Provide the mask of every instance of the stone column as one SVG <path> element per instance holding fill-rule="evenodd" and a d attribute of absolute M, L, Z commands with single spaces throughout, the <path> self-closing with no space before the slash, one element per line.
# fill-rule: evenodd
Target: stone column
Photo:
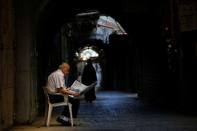
<path fill-rule="evenodd" d="M 35 53 L 35 49 L 36 50 L 34 46 L 35 42 L 35 16 L 35 12 L 34 7 L 36 7 L 32 1 L 22 0 L 16 0 L 14 4 L 15 8 L 15 12 L 16 16 L 15 15 L 16 33 L 16 73 L 15 94 L 15 109 L 16 115 L 15 122 L 23 124 L 24 123 L 28 123 L 32 122 L 35 118 L 37 114 L 37 83 L 36 79 L 37 75 L 36 76 L 37 71 L 36 67 L 37 67 L 35 59 L 36 59 Z"/>
<path fill-rule="evenodd" d="M 14 21 L 12 4 L 12 0 L 0 0 L 0 108 L 1 106 L 0 113 L 0 125 L 1 123 L 0 130 L 5 129 L 11 126 L 12 126 L 14 118 L 14 101 L 15 73 L 15 57 L 14 52 L 15 54 L 14 35 Z"/>

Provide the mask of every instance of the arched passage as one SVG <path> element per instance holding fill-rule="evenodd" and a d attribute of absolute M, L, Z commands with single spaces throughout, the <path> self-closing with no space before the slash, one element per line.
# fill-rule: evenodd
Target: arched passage
<path fill-rule="evenodd" d="M 64 24 L 68 22 L 72 22 L 75 18 L 76 14 L 87 10 L 88 9 L 96 9 L 103 13 L 113 16 L 121 21 L 121 19 L 124 19 L 124 14 L 115 10 L 111 11 L 108 7 L 111 6 L 110 3 L 103 3 L 101 2 L 95 5 L 94 3 L 89 1 L 88 6 L 86 2 L 80 2 L 80 4 L 69 3 L 69 4 L 64 1 L 49 1 L 40 13 L 37 30 L 37 37 L 38 59 L 38 87 L 40 87 L 45 84 L 48 74 L 57 68 L 62 61 L 66 61 L 70 63 L 73 68 L 73 72 L 70 72 L 73 74 L 72 79 L 76 78 L 74 75 L 76 73 L 74 70 L 75 66 L 74 59 L 74 54 L 77 48 L 86 42 L 80 41 L 76 41 L 73 39 L 65 39 L 62 46 L 62 33 L 64 33 L 64 30 L 62 31 Z M 99 45 L 98 47 L 103 49 L 106 53 L 104 65 L 106 67 L 104 71 L 104 88 L 110 90 L 130 90 L 128 89 L 135 86 L 128 86 L 131 84 L 130 80 L 133 77 L 131 71 L 131 65 L 128 65 L 132 55 L 129 55 L 129 50 L 132 50 L 128 38 L 119 37 L 117 36 L 112 36 L 117 39 L 113 41 L 108 45 Z M 42 90 L 39 88 L 38 91 L 39 99 L 42 99 Z M 124 50 L 125 54 L 119 53 L 123 50 L 117 50 L 121 48 Z M 124 71 L 116 72 L 120 69 L 125 69 Z M 119 40 L 119 42 L 115 43 L 116 40 Z M 63 52 L 62 48 L 66 48 Z M 126 64 L 122 64 L 126 60 Z M 115 72 L 115 74 L 111 74 L 111 72 Z M 103 44 L 98 42 L 97 44 Z M 62 53 L 66 53 L 66 57 L 65 54 Z"/>
<path fill-rule="evenodd" d="M 92 1 L 82 2 L 74 1 L 68 4 L 66 1 L 49 1 L 40 13 L 38 25 L 37 37 L 38 55 L 38 73 L 39 87 L 45 84 L 48 74 L 55 69 L 63 61 L 69 62 L 73 68 L 70 82 L 75 79 L 75 65 L 73 60 L 73 56 L 76 50 L 85 41 L 79 41 L 77 42 L 73 39 L 66 39 L 65 43 L 66 45 L 66 58 L 62 57 L 63 53 L 62 48 L 62 37 L 62 26 L 66 23 L 74 20 L 76 14 L 87 10 L 96 9 L 103 13 L 111 16 L 118 20 L 124 27 L 127 31 L 129 35 L 126 38 L 115 35 L 110 36 L 110 44 L 102 46 L 105 52 L 105 67 L 103 79 L 104 88 L 107 90 L 120 90 L 136 92 L 140 93 L 141 97 L 148 98 L 155 101 L 155 98 L 164 96 L 168 89 L 165 89 L 166 85 L 165 81 L 167 80 L 166 65 L 167 64 L 165 48 L 161 41 L 162 29 L 162 25 L 160 13 L 161 13 L 157 6 L 161 6 L 161 4 L 157 3 L 153 0 L 150 0 L 148 4 L 147 2 L 142 0 L 142 3 L 138 3 L 132 2 L 128 5 L 137 4 L 136 7 L 132 6 L 126 6 L 128 1 L 124 1 L 121 3 L 115 4 L 112 6 L 110 2 L 108 3 L 101 1 L 97 4 Z M 38 89 L 38 95 L 42 94 L 40 89 Z"/>
<path fill-rule="evenodd" d="M 115 44 L 107 48 L 108 51 L 117 53 L 117 51 L 123 48 L 127 57 L 119 57 L 126 58 L 125 66 L 122 65 L 121 61 L 118 61 L 119 65 L 117 67 L 129 67 L 122 70 L 127 77 L 120 78 L 126 80 L 127 87 L 132 88 L 139 87 L 138 91 L 141 97 L 153 100 L 166 102 L 176 100 L 175 106 L 179 104 L 188 109 L 187 104 L 194 110 L 193 106 L 196 99 L 194 91 L 197 89 L 191 84 L 195 84 L 195 59 L 195 49 L 196 39 L 194 39 L 196 34 L 196 25 L 190 22 L 195 20 L 196 4 L 195 0 L 188 1 L 182 0 L 164 0 L 160 1 L 152 0 L 125 0 L 113 3 L 102 0 L 96 3 L 95 1 L 80 1 L 75 0 L 67 2 L 62 0 L 57 1 L 53 0 L 43 0 L 39 1 L 31 0 L 28 1 L 24 0 L 12 1 L 14 0 L 1 0 L 2 5 L 1 14 L 1 24 L 2 28 L 0 45 L 2 51 L 1 70 L 3 78 L 2 82 L 7 84 L 1 84 L 1 92 L 2 96 L 7 96 L 1 98 L 2 103 L 6 103 L 1 111 L 3 115 L 0 124 L 9 118 L 11 125 L 13 120 L 20 122 L 29 122 L 34 118 L 37 111 L 37 100 L 35 91 L 44 83 L 47 73 L 55 67 L 61 59 L 60 46 L 53 43 L 58 43 L 60 35 L 57 33 L 62 25 L 76 13 L 95 8 L 116 18 L 126 28 L 129 35 L 129 43 L 126 49 Z M 106 87 L 110 88 L 115 86 L 110 86 L 117 78 L 121 72 L 116 68 L 112 72 L 116 74 L 105 83 L 111 83 Z M 118 54 L 108 53 L 109 58 L 107 62 L 110 68 L 113 63 L 117 63 L 116 57 L 114 58 Z M 7 70 L 10 64 L 16 62 L 16 71 Z M 15 111 L 11 111 L 10 116 L 6 115 L 7 111 L 7 107 L 11 110 L 16 104 Z M 9 95 L 3 91 L 7 91 L 7 87 L 15 91 Z M 14 93 L 15 102 L 11 102 L 7 104 L 6 100 L 12 98 Z M 38 52 L 37 58 L 37 51 L 34 44 L 37 42 Z M 13 52 L 17 53 L 12 60 Z M 118 42 L 114 39 L 114 43 L 122 43 L 122 41 Z M 9 79 L 15 80 L 8 84 Z M 37 15 L 39 21 L 36 26 Z M 8 73 L 10 77 L 7 77 L 7 71 L 12 71 Z M 193 9 L 191 12 L 186 9 Z M 22 95 L 25 99 L 20 99 Z M 38 66 L 36 66 L 38 57 Z M 188 19 L 189 16 L 193 19 Z M 12 89 L 9 86 L 13 85 Z M 37 72 L 39 74 L 37 79 Z M 120 84 L 113 84 L 116 86 Z M 41 4 L 44 1 L 44 5 Z M 37 80 L 39 84 L 37 86 Z M 179 37 L 181 37 L 179 42 Z"/>

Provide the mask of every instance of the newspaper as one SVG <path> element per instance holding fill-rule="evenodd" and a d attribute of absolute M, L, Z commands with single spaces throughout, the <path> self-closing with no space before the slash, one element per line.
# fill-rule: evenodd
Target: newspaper
<path fill-rule="evenodd" d="M 92 88 L 96 85 L 96 82 L 93 83 L 87 86 L 88 85 L 85 85 L 77 80 L 75 80 L 71 86 L 70 89 L 72 91 L 80 93 L 81 96 L 83 94 Z"/>

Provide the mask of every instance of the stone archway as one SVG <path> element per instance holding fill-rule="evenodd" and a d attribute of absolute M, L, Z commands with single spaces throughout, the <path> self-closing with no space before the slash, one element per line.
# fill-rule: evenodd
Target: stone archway
<path fill-rule="evenodd" d="M 38 98 L 41 103 L 43 103 L 42 89 L 40 87 L 45 84 L 47 77 L 48 74 L 57 67 L 60 62 L 62 62 L 64 55 L 62 58 L 62 53 L 61 36 L 62 32 L 61 27 L 67 22 L 71 20 L 72 22 L 73 17 L 78 13 L 83 11 L 87 9 L 87 3 L 81 3 L 80 6 L 73 3 L 72 2 L 68 4 L 68 3 L 60 1 L 60 2 L 55 1 L 51 1 L 44 5 L 46 6 L 39 12 L 39 13 L 37 29 L 37 35 L 36 33 L 37 38 L 38 62 L 38 79 L 37 77 L 38 82 Z M 67 54 L 66 58 L 68 61 L 72 58 L 71 54 L 74 53 L 75 45 L 74 46 L 71 39 L 71 43 L 73 44 L 69 44 L 69 39 L 65 40 L 64 41 L 64 46 L 66 45 Z M 100 4 L 96 5 L 92 2 L 89 3 L 92 4 L 92 8 L 100 9 L 101 13 L 102 11 L 104 12 L 109 11 L 107 12 L 112 13 L 108 9 L 104 7 L 110 5 L 107 2 L 105 6 L 98 6 L 103 4 Z M 39 112 L 42 112 L 44 107 L 40 104 L 37 105 L 41 107 L 39 108 Z M 75 6 L 79 6 L 77 11 Z M 73 64 L 71 59 L 71 64 Z"/>
<path fill-rule="evenodd" d="M 130 39 L 125 41 L 114 39 L 115 45 L 106 48 L 109 52 L 109 59 L 112 61 L 108 61 L 109 65 L 108 69 L 113 69 L 109 66 L 119 64 L 112 70 L 117 74 L 112 76 L 116 78 L 111 78 L 109 74 L 107 77 L 113 80 L 106 81 L 108 87 L 116 85 L 120 90 L 120 87 L 127 88 L 139 86 L 138 82 L 139 76 L 140 67 L 142 63 L 138 59 L 139 53 L 135 46 L 140 47 L 141 54 L 142 48 L 147 46 L 141 42 L 151 42 L 151 39 L 143 40 L 141 38 L 149 38 L 146 33 L 148 32 L 147 29 L 151 29 L 149 24 L 154 25 L 156 14 L 150 15 L 154 12 L 150 6 L 145 2 L 135 6 L 129 1 L 122 1 L 122 3 L 114 4 L 112 9 L 111 6 L 111 2 L 101 1 L 97 4 L 94 4 L 94 1 L 86 1 L 88 2 L 74 0 L 69 2 L 65 1 L 61 1 L 51 0 L 52 1 L 47 0 L 43 1 L 43 4 L 37 3 L 28 3 L 24 0 L 21 0 L 17 5 L 17 40 L 18 38 L 17 45 L 22 48 L 17 49 L 17 61 L 18 65 L 17 68 L 18 78 L 16 84 L 17 93 L 16 94 L 17 102 L 16 121 L 22 123 L 32 121 L 42 108 L 39 103 L 42 99 L 42 90 L 41 86 L 45 83 L 46 77 L 50 71 L 54 70 L 61 60 L 61 50 L 60 37 L 61 26 L 66 22 L 73 19 L 72 16 L 87 9 L 94 8 L 117 18 L 124 22 L 128 28 L 128 32 L 134 35 L 135 39 L 133 44 Z M 117 53 L 118 49 L 124 50 L 124 54 L 120 54 L 127 56 L 125 61 Z M 124 69 L 124 71 L 115 72 L 119 68 Z M 125 46 L 119 46 L 118 43 L 123 43 Z M 118 58 L 118 60 L 122 60 L 117 62 L 114 53 Z M 21 94 L 25 99 L 20 99 Z M 149 15 L 154 19 L 150 20 Z M 143 60 L 143 65 L 147 61 Z M 138 7 L 139 10 L 134 10 Z M 153 28 L 158 30 L 158 27 Z M 36 5 L 42 5 L 39 7 Z M 69 49 L 73 49 L 70 46 Z M 132 17 L 132 20 L 129 18 Z M 151 37 L 150 32 L 149 35 Z"/>

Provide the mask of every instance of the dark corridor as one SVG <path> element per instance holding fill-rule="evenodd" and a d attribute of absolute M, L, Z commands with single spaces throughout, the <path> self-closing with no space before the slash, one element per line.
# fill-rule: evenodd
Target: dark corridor
<path fill-rule="evenodd" d="M 89 1 L 88 5 L 82 1 L 78 6 L 71 2 L 68 6 L 62 1 L 53 1 L 49 2 L 41 13 L 39 17 L 37 37 L 38 57 L 38 83 L 39 87 L 44 85 L 48 74 L 57 68 L 57 67 L 63 60 L 71 64 L 71 71 L 68 82 L 68 87 L 76 78 L 76 67 L 74 59 L 74 54 L 76 50 L 86 44 L 86 43 L 95 45 L 105 51 L 104 56 L 101 62 L 101 66 L 103 67 L 103 80 L 102 85 L 104 90 L 128 91 L 129 92 L 138 93 L 140 98 L 143 100 L 155 103 L 155 104 L 173 106 L 185 106 L 180 104 L 184 101 L 181 97 L 182 91 L 185 87 L 181 84 L 184 75 L 182 71 L 188 72 L 187 67 L 183 67 L 182 62 L 187 63 L 181 60 L 183 55 L 182 49 L 183 43 L 179 43 L 179 36 L 178 31 L 175 35 L 171 33 L 179 30 L 172 23 L 168 23 L 173 20 L 169 15 L 170 8 L 168 8 L 169 2 L 163 1 L 160 3 L 153 0 L 148 2 L 148 4 L 144 1 L 136 7 L 125 11 L 123 7 L 118 4 L 114 4 L 114 7 L 109 10 L 110 2 L 103 5 L 101 1 L 96 5 Z M 103 13 L 110 15 L 118 20 L 126 30 L 128 32 L 128 36 L 124 36 L 110 35 L 110 44 L 104 44 L 98 41 L 88 41 L 86 37 L 88 31 L 86 32 L 80 32 L 81 34 L 69 37 L 64 29 L 62 33 L 62 27 L 67 23 L 75 22 L 75 15 L 80 12 L 86 11 L 92 9 L 96 9 Z M 137 7 L 144 8 L 136 12 L 133 12 Z M 38 94 L 42 94 L 42 90 L 38 88 Z M 190 90 L 185 96 L 190 96 Z M 120 7 L 120 10 L 116 10 L 115 7 Z M 42 100 L 42 95 L 37 96 Z M 62 42 L 65 36 L 66 40 Z M 174 24 L 176 24 L 176 20 L 174 20 Z M 185 100 L 190 101 L 191 99 Z M 181 90 L 180 92 L 176 90 Z"/>
<path fill-rule="evenodd" d="M 59 0 L 0 0 L 0 32 L 0 116 L 0 129 L 7 130 L 18 124 L 31 124 L 44 114 L 44 95 L 41 87 L 46 84 L 47 75 L 56 69 L 61 62 L 68 62 L 71 66 L 70 74 L 66 79 L 67 86 L 70 86 L 79 75 L 77 64 L 76 53 L 85 47 L 94 47 L 99 53 L 99 57 L 98 62 L 102 70 L 102 80 L 100 84 L 102 88 L 97 93 L 102 97 L 97 101 L 102 103 L 119 101 L 124 103 L 122 96 L 121 92 L 130 93 L 136 93 L 139 98 L 125 99 L 131 102 L 128 107 L 122 107 L 120 108 L 129 112 L 138 122 L 128 120 L 130 125 L 135 127 L 146 128 L 145 126 L 138 124 L 150 118 L 154 120 L 158 120 L 149 115 L 149 113 L 155 117 L 153 112 L 144 113 L 142 108 L 146 108 L 146 104 L 156 106 L 154 107 L 180 112 L 182 115 L 177 117 L 173 115 L 169 118 L 163 119 L 163 114 L 158 114 L 157 118 L 161 115 L 162 126 L 166 126 L 166 123 L 172 123 L 177 126 L 169 129 L 193 130 L 192 125 L 195 118 L 191 121 L 187 119 L 181 119 L 184 114 L 197 114 L 197 97 L 196 93 L 197 81 L 197 26 L 196 22 L 197 18 L 197 0 L 191 0 L 123 0 L 114 2 L 103 0 L 98 1 L 88 0 L 84 1 L 74 0 L 71 1 Z M 110 34 L 108 42 L 92 39 L 89 36 L 91 31 L 98 28 L 95 19 L 99 18 L 98 15 L 109 16 L 116 20 L 124 29 L 126 33 L 123 35 L 119 35 L 117 30 Z M 107 97 L 101 94 L 107 91 L 112 92 L 117 92 L 116 96 L 113 101 L 108 101 Z M 112 117 L 118 113 L 123 113 L 115 106 L 114 113 L 109 112 L 107 107 L 103 106 Z M 129 110 L 139 102 L 136 109 L 142 111 L 140 112 Z M 87 14 L 96 11 L 96 15 L 89 15 L 84 17 L 80 14 Z M 153 122 L 153 130 L 157 130 L 159 124 Z M 137 119 L 135 112 L 138 116 L 142 113 L 142 119 Z M 89 106 L 82 102 L 82 109 Z M 89 107 L 94 111 L 98 106 Z M 144 122 L 145 125 L 151 126 L 151 123 Z M 121 98 L 123 101 L 120 101 L 115 98 Z M 114 118 L 116 125 L 118 119 Z M 96 120 L 89 114 L 90 118 Z M 175 118 L 181 118 L 180 121 Z M 185 124 L 185 127 L 179 124 Z M 162 130 L 168 130 L 167 127 Z M 122 120 L 126 119 L 121 117 Z M 109 117 L 109 121 L 112 121 Z"/>

